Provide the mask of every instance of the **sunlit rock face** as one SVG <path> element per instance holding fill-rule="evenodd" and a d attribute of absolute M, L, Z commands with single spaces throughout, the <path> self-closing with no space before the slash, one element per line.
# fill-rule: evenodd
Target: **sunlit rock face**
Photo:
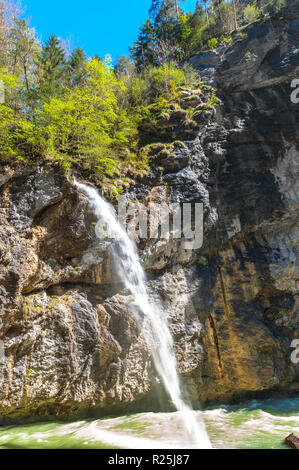
<path fill-rule="evenodd" d="M 129 308 L 131 298 L 118 296 L 119 285 L 113 281 L 108 246 L 101 246 L 96 243 L 94 220 L 86 199 L 77 193 L 60 170 L 53 168 L 34 168 L 29 174 L 15 175 L 1 187 L 1 288 L 0 292 L 1 310 L 1 337 L 4 348 L 0 360 L 1 381 L 0 396 L 2 421 L 6 422 L 16 419 L 51 417 L 57 414 L 69 416 L 92 407 L 110 409 L 123 407 L 149 392 L 151 364 L 149 352 Z"/>
<path fill-rule="evenodd" d="M 156 147 L 158 167 L 154 165 L 148 177 L 136 182 L 128 196 L 149 206 L 150 202 L 185 203 L 204 203 L 204 243 L 199 250 L 185 250 L 182 240 L 147 239 L 139 242 L 140 256 L 149 278 L 148 287 L 152 297 L 160 300 L 167 311 L 180 373 L 186 395 L 193 403 L 226 402 L 276 393 L 291 394 L 299 389 L 299 366 L 291 361 L 291 341 L 299 336 L 298 288 L 299 284 L 298 249 L 299 182 L 298 135 L 299 105 L 290 101 L 292 79 L 299 76 L 297 12 L 289 12 L 284 19 L 255 24 L 246 29 L 246 37 L 236 37 L 229 48 L 191 58 L 202 79 L 216 87 L 221 104 L 214 109 L 202 112 L 184 144 L 177 144 L 166 154 L 161 145 Z M 43 166 L 15 172 L 8 170 L 0 175 L 0 311 L 1 315 L 0 400 L 1 421 L 61 417 L 90 413 L 154 408 L 158 406 L 154 397 L 162 393 L 146 344 L 132 313 L 132 300 L 115 275 L 111 259 L 109 243 L 98 243 L 95 235 L 94 218 L 85 199 L 58 168 Z M 163 141 L 177 140 L 186 134 L 181 132 L 168 138 L 163 127 Z M 160 137 L 146 131 L 146 139 L 158 144 Z"/>

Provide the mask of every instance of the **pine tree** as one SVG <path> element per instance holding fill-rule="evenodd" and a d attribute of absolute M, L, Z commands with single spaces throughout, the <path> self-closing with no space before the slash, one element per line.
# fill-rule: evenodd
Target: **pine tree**
<path fill-rule="evenodd" d="M 80 47 L 79 47 L 73 51 L 68 61 L 67 68 L 68 76 L 73 87 L 80 85 L 83 81 L 86 75 L 86 71 L 85 67 L 87 62 L 87 59 L 84 50 Z"/>
<path fill-rule="evenodd" d="M 169 11 L 167 5 L 168 5 L 168 1 L 166 0 L 152 0 L 152 4 L 150 9 L 149 12 L 150 18 L 154 21 L 156 21 L 160 14 L 166 14 L 167 17 L 169 13 Z"/>
<path fill-rule="evenodd" d="M 152 4 L 149 12 L 150 16 L 155 22 L 159 22 L 163 19 L 168 21 L 174 18 L 178 20 L 181 14 L 180 6 L 179 5 L 180 1 L 185 3 L 185 0 L 152 0 Z"/>
<path fill-rule="evenodd" d="M 64 76 L 65 74 L 65 61 L 66 63 L 65 53 L 58 38 L 53 34 L 52 34 L 43 46 L 40 59 L 40 71 L 41 75 L 40 84 L 40 89 L 43 96 L 47 100 L 57 94 Z"/>
<path fill-rule="evenodd" d="M 157 28 L 153 24 L 150 19 L 140 28 L 137 41 L 135 41 L 134 46 L 129 48 L 131 56 L 135 63 L 138 70 L 142 70 L 145 66 L 154 63 L 154 58 L 152 49 L 152 45 L 157 39 Z"/>

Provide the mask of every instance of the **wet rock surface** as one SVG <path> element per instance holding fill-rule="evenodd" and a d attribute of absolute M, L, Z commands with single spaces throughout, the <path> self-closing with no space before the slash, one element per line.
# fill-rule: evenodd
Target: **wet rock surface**
<path fill-rule="evenodd" d="M 169 203 L 204 203 L 204 240 L 201 249 L 186 250 L 181 239 L 143 240 L 139 246 L 142 260 L 148 274 L 151 297 L 160 300 L 167 311 L 184 391 L 193 404 L 227 402 L 277 393 L 287 394 L 299 391 L 299 366 L 291 361 L 292 340 L 299 337 L 298 289 L 299 285 L 298 244 L 299 186 L 298 131 L 299 105 L 291 102 L 291 81 L 298 76 L 298 46 L 297 13 L 291 11 L 281 20 L 270 20 L 251 25 L 246 31 L 247 37 L 235 38 L 231 47 L 191 58 L 201 77 L 216 88 L 221 105 L 204 111 L 184 143 L 164 144 L 186 137 L 185 130 L 169 137 L 164 127 L 162 144 L 152 134 L 151 148 L 152 170 L 148 177 L 136 182 L 129 197 L 147 204 L 162 197 Z M 0 175 L 0 339 L 3 349 L 0 358 L 0 409 L 2 422 L 29 419 L 64 417 L 82 413 L 149 409 L 154 409 L 153 397 L 162 393 L 145 341 L 132 313 L 132 300 L 113 271 L 109 246 L 99 244 L 96 240 L 93 215 L 84 196 L 80 195 L 59 168 L 43 166 L 14 173 L 10 170 Z"/>

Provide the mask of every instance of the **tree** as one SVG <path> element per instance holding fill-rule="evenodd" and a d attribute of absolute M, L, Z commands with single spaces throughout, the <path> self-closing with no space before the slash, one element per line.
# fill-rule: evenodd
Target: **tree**
<path fill-rule="evenodd" d="M 266 10 L 271 14 L 275 14 L 279 12 L 282 8 L 286 6 L 287 2 L 287 0 L 268 0 L 266 7 Z M 290 0 L 289 3 L 292 3 Z"/>
<path fill-rule="evenodd" d="M 209 22 L 209 15 L 208 8 L 209 0 L 198 0 L 196 6 L 195 12 L 201 8 L 202 8 L 201 5 L 203 5 L 203 8 L 205 12 L 205 17 L 206 15 L 207 22 Z"/>
<path fill-rule="evenodd" d="M 154 102 L 162 97 L 165 99 L 173 97 L 177 91 L 177 87 L 182 86 L 185 82 L 185 78 L 183 70 L 172 63 L 165 63 L 159 67 L 151 67 L 147 69 L 144 75 L 147 88 L 147 98 L 150 102 Z"/>
<path fill-rule="evenodd" d="M 239 29 L 238 28 L 237 21 L 237 9 L 236 4 L 237 0 L 231 0 L 232 2 L 233 8 L 234 18 L 235 30 Z"/>
<path fill-rule="evenodd" d="M 144 25 L 140 28 L 138 38 L 135 42 L 133 47 L 129 48 L 132 57 L 135 63 L 138 70 L 142 70 L 146 65 L 153 64 L 154 62 L 153 52 L 151 47 L 153 43 L 157 40 L 157 29 L 149 18 Z"/>
<path fill-rule="evenodd" d="M 86 66 L 87 60 L 86 55 L 84 51 L 81 47 L 76 48 L 71 54 L 67 64 L 67 71 L 71 86 L 74 87 L 78 86 L 83 83 L 83 81 L 86 75 Z"/>
<path fill-rule="evenodd" d="M 152 4 L 149 13 L 151 18 L 155 21 L 159 21 L 163 18 L 169 20 L 175 18 L 178 20 L 181 14 L 181 10 L 179 4 L 185 2 L 185 0 L 152 0 Z"/>
<path fill-rule="evenodd" d="M 220 3 L 220 19 L 222 27 L 222 31 L 225 33 L 230 32 L 234 29 L 235 29 L 235 19 L 233 5 L 231 1 L 231 3 L 225 2 L 224 1 Z"/>
<path fill-rule="evenodd" d="M 74 88 L 65 88 L 62 97 L 52 97 L 44 106 L 39 118 L 41 127 L 43 127 L 49 150 L 53 152 L 58 150 L 62 154 L 69 153 L 73 155 L 86 156 L 96 163 L 112 152 L 108 149 L 115 142 L 125 137 L 115 131 L 115 124 L 119 115 L 117 95 L 124 87 L 122 81 L 118 80 L 111 67 L 110 61 L 107 57 L 104 62 L 93 59 L 85 65 L 85 77 L 81 85 Z"/>
<path fill-rule="evenodd" d="M 179 20 L 180 29 L 179 46 L 182 52 L 181 58 L 184 59 L 197 52 L 201 46 L 202 42 L 202 33 L 205 28 L 207 23 L 203 9 L 199 3 L 197 3 L 196 8 L 193 14 L 187 13 L 181 16 Z"/>
<path fill-rule="evenodd" d="M 162 65 L 166 63 L 177 63 L 178 59 L 182 56 L 182 48 L 177 44 L 168 40 L 158 39 L 151 47 L 153 58 L 154 56 L 154 63 L 158 65 Z"/>
<path fill-rule="evenodd" d="M 6 65 L 6 60 L 8 48 L 9 40 L 8 31 L 8 27 L 7 22 L 5 16 L 5 9 L 4 2 L 1 1 L 0 4 L 0 63 L 2 66 Z"/>
<path fill-rule="evenodd" d="M 232 0 L 228 2 L 221 0 L 210 0 L 210 4 L 212 9 L 213 15 L 213 20 L 215 24 L 216 28 L 220 28 L 223 33 L 229 32 L 236 28 L 236 18 L 234 14 L 234 6 Z"/>
<path fill-rule="evenodd" d="M 40 91 L 45 99 L 49 99 L 57 94 L 59 89 L 61 86 L 61 82 L 65 74 L 65 53 L 59 40 L 53 33 L 43 46 L 40 59 L 39 61 L 41 78 L 40 79 Z"/>
<path fill-rule="evenodd" d="M 18 66 L 21 68 L 24 79 L 26 90 L 27 100 L 30 101 L 32 97 L 31 90 L 31 79 L 34 72 L 35 62 L 37 56 L 39 45 L 35 37 L 35 33 L 34 29 L 30 29 L 26 22 L 23 20 L 15 20 L 14 24 L 10 32 L 11 55 L 13 60 L 14 67 L 13 68 L 14 73 L 17 73 Z"/>
<path fill-rule="evenodd" d="M 154 22 L 158 22 L 161 18 L 165 18 L 168 20 L 175 17 L 175 6 L 173 1 L 165 0 L 152 0 L 152 4 L 150 9 L 149 12 L 150 17 Z"/>
<path fill-rule="evenodd" d="M 128 78 L 132 77 L 135 73 L 135 68 L 131 60 L 126 55 L 122 55 L 117 61 L 117 63 L 114 69 L 115 73 L 120 77 L 124 77 Z"/>
<path fill-rule="evenodd" d="M 220 6 L 222 2 L 222 0 L 210 0 L 210 4 L 213 12 L 214 14 L 214 16 L 217 12 L 217 10 L 220 17 L 221 13 Z"/>
<path fill-rule="evenodd" d="M 10 67 L 10 41 L 9 37 L 10 35 L 10 31 L 14 24 L 14 21 L 20 18 L 21 12 L 19 4 L 12 0 L 0 0 L 0 66 Z"/>

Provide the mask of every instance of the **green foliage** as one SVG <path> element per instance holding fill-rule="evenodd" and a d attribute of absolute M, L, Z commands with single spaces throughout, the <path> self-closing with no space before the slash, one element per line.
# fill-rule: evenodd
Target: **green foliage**
<path fill-rule="evenodd" d="M 82 48 L 78 47 L 77 49 L 72 52 L 67 64 L 66 71 L 68 78 L 70 86 L 74 87 L 78 86 L 82 84 L 86 75 L 86 69 L 87 59 L 85 53 Z"/>
<path fill-rule="evenodd" d="M 227 35 L 222 35 L 218 38 L 215 37 L 210 39 L 207 44 L 209 49 L 213 51 L 219 46 L 229 46 L 232 42 L 233 40 L 231 35 L 229 34 L 225 34 Z"/>
<path fill-rule="evenodd" d="M 235 22 L 234 15 L 233 2 L 227 2 L 221 1 L 217 9 L 219 15 L 215 17 L 217 20 L 221 31 L 224 33 L 230 32 L 235 29 Z"/>
<path fill-rule="evenodd" d="M 268 0 L 266 7 L 266 11 L 270 13 L 271 14 L 276 14 L 283 8 L 287 5 L 287 0 L 270 0 L 269 2 Z M 291 1 L 288 3 L 292 3 Z M 293 3 L 295 3 L 294 1 Z"/>
<path fill-rule="evenodd" d="M 215 50 L 217 47 L 219 43 L 219 40 L 216 38 L 211 38 L 208 42 L 208 48 L 212 50 Z"/>
<path fill-rule="evenodd" d="M 192 85 L 198 81 L 198 75 L 191 66 L 186 65 L 182 68 L 177 67 L 174 63 L 166 63 L 160 66 L 152 66 L 145 69 L 141 74 L 133 76 L 127 85 L 126 93 L 130 116 L 133 116 L 134 122 L 138 125 L 145 116 L 149 117 L 153 114 L 161 114 L 168 106 L 169 102 L 175 100 L 178 95 L 178 90 L 180 86 Z"/>
<path fill-rule="evenodd" d="M 149 12 L 151 17 L 157 22 L 161 21 L 163 19 L 171 19 L 178 18 L 181 12 L 180 8 L 179 7 L 179 1 L 177 0 L 152 0 L 152 4 L 150 9 Z"/>
<path fill-rule="evenodd" d="M 66 60 L 65 53 L 59 40 L 53 33 L 42 47 L 39 59 L 39 68 L 40 74 L 39 91 L 43 96 L 44 100 L 50 99 L 58 94 L 61 89 L 61 83 L 64 77 L 65 71 L 65 67 L 64 67 Z"/>
<path fill-rule="evenodd" d="M 10 162 L 12 158 L 18 161 L 27 161 L 34 153 L 33 149 L 35 141 L 35 125 L 23 117 L 15 114 L 14 111 L 4 104 L 0 104 L 0 138 L 1 158 L 2 162 Z"/>
<path fill-rule="evenodd" d="M 206 258 L 202 256 L 200 256 L 198 260 L 198 264 L 201 266 L 205 266 L 204 267 L 208 265 L 208 261 L 207 258 Z"/>
<path fill-rule="evenodd" d="M 205 105 L 208 108 L 216 106 L 219 106 L 219 101 L 216 95 L 216 89 L 211 88 L 208 98 Z"/>
<path fill-rule="evenodd" d="M 114 73 L 111 64 L 111 60 L 108 56 L 103 62 L 93 58 L 85 67 L 81 85 L 76 87 L 64 87 L 62 96 L 54 97 L 44 104 L 43 109 L 37 113 L 39 126 L 42 131 L 42 140 L 45 144 L 47 156 L 65 162 L 78 165 L 92 173 L 97 182 L 120 176 L 121 159 L 130 158 L 135 158 L 134 149 L 136 145 L 137 133 L 136 123 L 126 110 L 120 108 L 118 101 L 118 95 L 126 89 L 123 83 Z"/>
<path fill-rule="evenodd" d="M 198 4 L 194 14 L 184 14 L 175 1 L 154 1 L 150 11 L 151 15 L 151 19 L 147 20 L 140 30 L 138 38 L 133 47 L 130 49 L 132 57 L 139 71 L 150 65 L 158 66 L 168 62 L 173 62 L 178 63 L 189 56 L 198 49 L 201 44 L 201 34 L 206 25 L 206 20 L 202 9 Z"/>
<path fill-rule="evenodd" d="M 151 20 L 147 20 L 144 25 L 140 28 L 138 38 L 134 45 L 130 49 L 131 56 L 135 63 L 138 70 L 142 70 L 146 65 L 153 64 L 155 63 L 152 45 L 156 42 L 157 36 L 157 28 L 152 24 Z"/>
<path fill-rule="evenodd" d="M 220 43 L 225 46 L 227 46 L 231 44 L 233 40 L 231 35 L 225 35 L 227 36 L 222 36 L 220 39 Z"/>
<path fill-rule="evenodd" d="M 260 15 L 260 11 L 256 6 L 252 5 L 247 5 L 245 9 L 244 10 L 244 18 L 247 23 L 251 23 L 257 20 Z"/>
<path fill-rule="evenodd" d="M 140 71 L 149 66 L 158 66 L 168 62 L 180 63 L 207 46 L 213 51 L 217 46 L 216 41 L 224 45 L 229 45 L 232 40 L 228 41 L 232 31 L 237 30 L 240 23 L 251 23 L 263 15 L 277 13 L 288 3 L 293 3 L 298 0 L 252 0 L 248 2 L 237 0 L 199 0 L 193 13 L 184 13 L 179 7 L 178 2 L 170 0 L 152 0 L 152 6 L 150 10 L 150 17 L 141 28 L 137 40 L 131 49 L 131 56 L 135 63 L 138 70 Z"/>
<path fill-rule="evenodd" d="M 181 15 L 178 21 L 179 25 L 179 42 L 182 53 L 184 58 L 188 58 L 190 56 L 194 53 L 196 53 L 203 43 L 203 33 L 205 29 L 206 25 L 206 19 L 203 12 L 202 8 L 198 6 L 194 13 L 195 14 L 189 14 Z"/>
<path fill-rule="evenodd" d="M 7 69 L 3 67 L 4 68 L 0 68 L 0 79 L 3 83 L 4 84 L 5 94 L 8 100 L 8 96 L 11 91 L 16 89 L 18 87 L 19 81 L 17 76 L 11 73 L 9 73 Z"/>
<path fill-rule="evenodd" d="M 169 64 L 164 64 L 160 67 L 154 67 L 150 68 L 146 71 L 145 78 L 147 85 L 148 94 L 151 101 L 156 99 L 161 96 L 166 98 L 170 96 L 172 97 L 176 94 L 177 88 L 185 83 L 185 78 L 184 71 L 171 63 L 167 63 Z"/>
<path fill-rule="evenodd" d="M 146 171 L 146 161 L 138 157 L 138 111 L 131 112 L 124 106 L 121 100 L 122 95 L 127 93 L 127 88 L 122 79 L 115 74 L 109 56 L 103 62 L 95 58 L 87 62 L 82 51 L 76 50 L 71 56 L 64 72 L 60 72 L 61 64 L 60 59 L 56 56 L 56 63 L 59 67 L 60 81 L 54 72 L 55 80 L 49 76 L 48 85 L 40 88 L 37 102 L 31 109 L 22 108 L 16 113 L 14 96 L 21 95 L 26 88 L 21 78 L 8 72 L 3 67 L 0 71 L 0 77 L 5 87 L 7 102 L 0 105 L 0 157 L 3 162 L 29 162 L 38 159 L 46 159 L 59 162 L 70 173 L 73 166 L 79 167 L 88 174 L 90 178 L 99 184 L 106 186 L 107 190 L 114 194 L 122 191 L 123 186 L 130 183 L 130 179 L 126 176 L 127 171 L 132 174 Z M 39 76 L 36 83 L 40 84 Z"/>
<path fill-rule="evenodd" d="M 186 63 L 185 63 L 182 68 L 184 75 L 184 85 L 187 87 L 196 87 L 199 79 L 198 73 L 190 64 Z"/>
<path fill-rule="evenodd" d="M 0 160 L 2 165 L 19 163 L 26 164 L 47 160 L 60 164 L 70 176 L 74 167 L 109 192 L 111 196 L 121 193 L 137 175 L 144 175 L 148 170 L 149 162 L 147 152 L 140 148 L 142 144 L 142 126 L 148 122 L 159 123 L 159 119 L 167 120 L 173 110 L 191 120 L 199 113 L 219 104 L 214 89 L 204 89 L 204 85 L 198 83 L 198 74 L 188 63 L 187 58 L 207 47 L 212 50 L 220 46 L 229 46 L 232 42 L 231 32 L 238 27 L 238 20 L 254 21 L 259 15 L 277 13 L 286 4 L 285 0 L 253 0 L 244 10 L 244 2 L 233 0 L 226 2 L 219 0 L 200 0 L 193 13 L 184 13 L 178 0 L 153 0 L 150 17 L 140 29 L 138 37 L 131 50 L 131 57 L 122 56 L 113 69 L 110 57 L 101 60 L 98 56 L 88 59 L 82 48 L 78 47 L 68 56 L 60 40 L 53 33 L 45 43 L 41 44 L 27 22 L 4 2 L 0 0 L 0 77 L 5 89 L 5 103 L 0 104 Z M 180 87 L 198 91 L 197 100 L 202 91 L 205 97 L 196 110 L 185 101 L 183 105 Z"/>
<path fill-rule="evenodd" d="M 109 132 L 116 119 L 116 106 L 117 102 L 116 91 L 121 85 L 115 77 L 107 62 L 100 62 L 96 58 L 86 65 L 85 71 L 87 76 L 82 86 L 74 88 L 64 88 L 62 97 L 54 97 L 44 104 L 43 110 L 39 114 L 39 120 L 41 123 L 50 149 L 57 149 L 63 153 L 68 152 L 79 153 L 90 151 L 90 140 L 94 135 L 94 145 L 101 141 L 103 147 L 107 146 L 112 141 Z"/>
<path fill-rule="evenodd" d="M 140 108 L 144 106 L 147 92 L 147 85 L 145 79 L 141 76 L 137 76 L 132 78 L 132 80 L 129 85 L 128 92 L 128 99 L 131 106 L 131 107 Z"/>
<path fill-rule="evenodd" d="M 35 376 L 38 376 L 39 374 L 39 372 L 37 371 L 31 370 L 33 369 L 28 369 L 27 374 L 26 374 L 28 378 Z"/>
<path fill-rule="evenodd" d="M 15 73 L 19 72 L 23 74 L 28 100 L 31 93 L 32 77 L 33 79 L 31 71 L 34 65 L 34 61 L 36 60 L 38 51 L 38 43 L 35 37 L 33 29 L 32 31 L 25 21 L 16 19 L 10 33 L 10 42 L 11 50 L 10 52 L 12 60 L 15 65 Z"/>

